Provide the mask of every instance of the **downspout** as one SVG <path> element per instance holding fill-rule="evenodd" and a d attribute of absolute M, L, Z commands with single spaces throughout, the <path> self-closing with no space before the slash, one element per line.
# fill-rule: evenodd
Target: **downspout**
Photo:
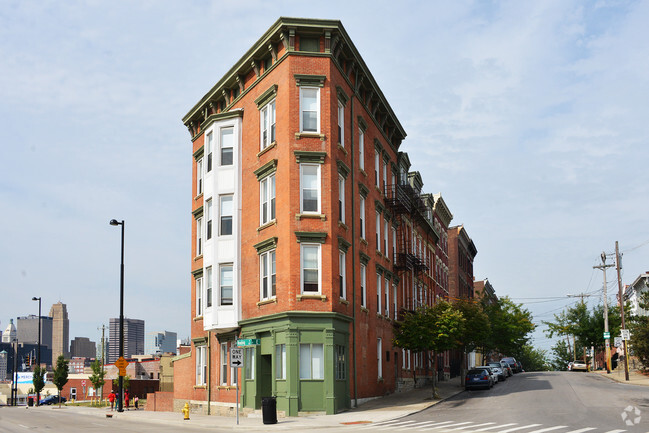
<path fill-rule="evenodd" d="M 352 199 L 351 214 L 351 225 L 352 239 L 351 243 L 352 261 L 352 329 L 353 354 L 353 385 L 354 407 L 358 407 L 357 394 L 357 371 L 356 364 L 357 360 L 356 343 L 356 280 L 355 276 L 356 264 L 356 242 L 355 227 L 356 219 L 354 209 L 355 209 L 354 202 L 356 197 L 354 192 L 355 180 L 355 158 L 354 135 L 355 131 L 354 124 L 354 98 L 357 92 L 358 74 L 358 70 L 356 73 L 354 87 L 350 98 L 351 130 L 350 136 L 351 140 L 350 144 L 351 160 L 351 195 Z"/>
<path fill-rule="evenodd" d="M 212 352 L 211 349 L 211 331 L 208 331 L 208 363 L 207 398 L 207 415 L 211 415 L 211 400 L 210 402 L 211 396 L 211 364 L 212 366 L 211 357 Z"/>

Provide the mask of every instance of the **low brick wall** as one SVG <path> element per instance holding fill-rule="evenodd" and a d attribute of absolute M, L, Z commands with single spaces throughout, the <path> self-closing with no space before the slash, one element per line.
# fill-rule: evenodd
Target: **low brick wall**
<path fill-rule="evenodd" d="M 157 392 L 153 393 L 147 393 L 147 402 L 145 410 L 150 411 L 174 411 L 174 403 L 173 392 Z"/>

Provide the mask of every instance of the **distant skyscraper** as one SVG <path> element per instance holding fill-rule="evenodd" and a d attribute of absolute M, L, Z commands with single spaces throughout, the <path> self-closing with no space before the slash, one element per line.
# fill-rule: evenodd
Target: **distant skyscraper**
<path fill-rule="evenodd" d="M 12 319 L 10 319 L 10 322 L 2 335 L 2 342 L 5 343 L 11 343 L 13 340 L 17 338 L 17 331 Z"/>
<path fill-rule="evenodd" d="M 34 315 L 30 315 L 17 318 L 16 335 L 19 343 L 30 344 L 38 344 L 38 316 Z M 46 316 L 41 316 L 41 345 L 50 348 L 52 347 L 52 330 L 53 323 L 51 318 Z"/>
<path fill-rule="evenodd" d="M 162 332 L 150 332 L 146 334 L 145 349 L 145 355 L 160 355 L 166 353 L 176 353 L 177 335 L 175 332 L 164 331 Z"/>
<path fill-rule="evenodd" d="M 8 362 L 8 354 L 5 350 L 1 350 L 3 351 L 0 351 L 0 381 L 5 381 L 7 380 Z"/>
<path fill-rule="evenodd" d="M 71 341 L 70 348 L 70 358 L 75 357 L 94 358 L 96 355 L 96 343 L 92 341 L 85 337 L 76 337 Z"/>
<path fill-rule="evenodd" d="M 136 319 L 130 319 L 124 318 L 124 357 L 128 358 L 136 355 L 140 355 L 144 354 L 144 336 L 145 324 L 144 320 Z M 120 339 L 119 318 L 111 318 L 109 321 L 109 341 L 110 339 L 109 350 L 108 363 L 114 363 L 119 357 L 119 343 Z"/>
<path fill-rule="evenodd" d="M 60 355 L 63 354 L 65 358 L 69 358 L 69 322 L 66 304 L 62 304 L 60 301 L 52 306 L 49 315 L 53 319 L 52 330 L 52 345 L 51 343 L 53 362 L 54 364 Z"/>

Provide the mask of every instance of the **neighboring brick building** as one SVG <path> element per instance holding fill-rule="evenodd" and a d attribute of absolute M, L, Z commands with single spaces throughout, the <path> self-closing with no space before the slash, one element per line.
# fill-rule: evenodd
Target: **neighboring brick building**
<path fill-rule="evenodd" d="M 451 227 L 447 230 L 449 247 L 449 296 L 453 299 L 469 299 L 474 297 L 473 282 L 474 284 L 473 263 L 474 259 L 477 254 L 477 250 L 473 242 L 462 225 Z"/>
<path fill-rule="evenodd" d="M 399 312 L 434 302 L 445 286 L 436 284 L 434 273 L 440 235 L 434 224 L 439 220 L 445 230 L 452 217 L 441 203 L 435 212 L 435 198 L 422 194 L 423 183 L 418 172 L 411 172 L 408 155 L 398 150 L 406 134 L 340 21 L 280 18 L 182 119 L 191 134 L 193 157 L 191 291 L 191 348 L 174 357 L 174 395 L 176 408 L 190 400 L 193 410 L 215 410 L 229 414 L 236 399 L 235 386 L 239 381 L 244 408 L 259 409 L 264 396 L 276 395 L 278 410 L 295 417 L 299 412 L 339 412 L 362 400 L 395 392 L 417 370 L 417 378 L 431 372 L 425 354 L 411 354 L 392 346 L 392 325 Z M 244 369 L 231 368 L 228 357 L 238 338 L 258 338 L 262 344 L 244 349 Z"/>

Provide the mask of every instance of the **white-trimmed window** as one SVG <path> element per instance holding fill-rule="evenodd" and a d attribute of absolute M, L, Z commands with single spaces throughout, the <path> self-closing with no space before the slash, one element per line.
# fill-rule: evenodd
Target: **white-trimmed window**
<path fill-rule="evenodd" d="M 324 379 L 324 359 L 323 344 L 300 344 L 300 352 L 299 367 L 300 379 L 313 380 L 320 380 Z"/>
<path fill-rule="evenodd" d="M 389 294 L 390 288 L 390 284 L 388 278 L 385 278 L 385 285 L 384 296 L 385 296 L 384 300 L 385 312 L 385 316 L 389 318 L 390 316 L 390 298 Z"/>
<path fill-rule="evenodd" d="M 211 239 L 212 235 L 212 218 L 213 220 L 212 206 L 213 202 L 211 198 L 206 201 L 205 210 L 206 217 L 207 221 L 206 234 L 206 238 L 207 240 Z"/>
<path fill-rule="evenodd" d="M 262 151 L 276 140 L 275 134 L 276 130 L 276 120 L 275 99 L 264 106 L 260 111 L 260 123 L 261 129 L 260 133 L 261 141 L 260 146 Z"/>
<path fill-rule="evenodd" d="M 276 295 L 276 250 L 271 250 L 260 254 L 260 299 L 263 300 L 274 298 Z"/>
<path fill-rule="evenodd" d="M 320 264 L 321 263 L 320 250 L 321 244 L 301 244 L 301 281 L 302 293 L 320 293 L 321 281 Z"/>
<path fill-rule="evenodd" d="M 201 317 L 203 314 L 203 278 L 201 277 L 196 279 L 195 291 L 196 293 L 196 317 Z"/>
<path fill-rule="evenodd" d="M 200 217 L 196 219 L 196 256 L 200 256 L 202 255 L 203 247 L 202 243 L 203 241 L 202 237 L 203 227 L 203 219 L 204 218 Z"/>
<path fill-rule="evenodd" d="M 381 379 L 383 378 L 382 357 L 382 340 L 381 338 L 377 338 L 377 362 L 378 378 Z"/>
<path fill-rule="evenodd" d="M 344 114 L 345 116 L 344 109 L 345 107 L 341 101 L 338 101 L 338 142 L 343 148 L 344 146 Z"/>
<path fill-rule="evenodd" d="M 281 380 L 286 380 L 286 346 L 287 345 L 283 344 L 276 345 L 275 362 L 275 378 Z"/>
<path fill-rule="evenodd" d="M 377 313 L 380 314 L 382 313 L 382 291 L 381 287 L 382 277 L 380 273 L 377 273 L 377 277 L 376 281 L 377 287 Z"/>
<path fill-rule="evenodd" d="M 213 287 L 212 268 L 211 266 L 206 268 L 206 278 L 207 286 L 205 300 L 205 304 L 206 308 L 208 308 L 212 306 L 212 295 Z"/>
<path fill-rule="evenodd" d="M 335 380 L 346 380 L 346 351 L 344 345 L 336 345 L 335 348 L 336 352 L 335 375 Z"/>
<path fill-rule="evenodd" d="M 366 302 L 367 298 L 366 287 L 366 267 L 363 263 L 360 266 L 360 284 L 361 306 L 367 308 Z"/>
<path fill-rule="evenodd" d="M 224 386 L 228 385 L 228 343 L 220 343 L 220 385 Z"/>
<path fill-rule="evenodd" d="M 207 381 L 207 347 L 203 345 L 199 346 L 196 346 L 196 385 L 201 386 L 206 385 Z"/>
<path fill-rule="evenodd" d="M 339 255 L 339 275 L 340 299 L 346 299 L 346 253 L 340 250 Z"/>
<path fill-rule="evenodd" d="M 375 149 L 375 165 L 374 169 L 375 175 L 375 186 L 379 188 L 380 182 L 380 153 L 378 149 Z"/>
<path fill-rule="evenodd" d="M 376 212 L 376 223 L 375 221 L 376 229 L 376 235 L 375 240 L 376 244 L 376 248 L 379 252 L 381 249 L 381 238 L 380 234 L 381 228 L 381 214 L 378 212 Z"/>
<path fill-rule="evenodd" d="M 389 250 L 388 246 L 389 238 L 389 223 L 388 221 L 384 219 L 384 234 L 383 232 L 384 240 L 384 244 L 383 251 L 386 256 L 388 255 Z"/>
<path fill-rule="evenodd" d="M 301 188 L 300 192 L 301 208 L 301 213 L 312 213 L 319 214 L 321 209 L 320 190 L 320 170 L 321 164 L 300 164 L 300 182 Z"/>
<path fill-rule="evenodd" d="M 363 130 L 359 128 L 359 167 L 362 171 L 365 167 L 364 162 L 364 132 Z"/>
<path fill-rule="evenodd" d="M 266 177 L 260 181 L 260 225 L 263 225 L 273 220 L 276 218 L 275 207 L 276 189 L 275 182 L 275 173 Z"/>
<path fill-rule="evenodd" d="M 220 301 L 220 305 L 225 306 L 233 305 L 233 264 L 228 264 L 226 265 L 220 265 L 220 278 L 219 283 Z"/>
<path fill-rule="evenodd" d="M 228 127 L 226 128 L 221 128 L 220 133 L 220 166 L 228 166 L 233 165 L 234 143 L 234 127 Z"/>
<path fill-rule="evenodd" d="M 397 248 L 396 243 L 396 228 L 394 227 L 392 227 L 392 258 L 394 263 L 396 263 L 397 259 L 397 255 L 396 248 Z"/>
<path fill-rule="evenodd" d="M 360 222 L 360 235 L 361 239 L 365 239 L 366 237 L 365 222 L 366 218 L 365 205 L 366 200 L 362 195 L 360 198 L 359 208 Z"/>
<path fill-rule="evenodd" d="M 320 89 L 316 87 L 300 87 L 300 132 L 307 132 L 320 133 Z"/>
<path fill-rule="evenodd" d="M 388 162 L 384 160 L 383 167 L 383 172 L 382 176 L 383 184 L 383 190 L 384 194 L 387 194 L 387 172 Z"/>
<path fill-rule="evenodd" d="M 211 132 L 207 134 L 205 148 L 206 146 L 205 152 L 207 156 L 207 170 L 205 171 L 210 172 L 212 169 L 212 158 L 214 143 L 213 137 L 213 133 Z"/>
<path fill-rule="evenodd" d="M 233 195 L 221 195 L 220 198 L 220 228 L 219 235 L 221 236 L 232 235 L 233 213 Z"/>
<path fill-rule="evenodd" d="M 394 284 L 392 285 L 393 293 L 393 319 L 396 320 L 398 315 L 397 312 L 397 284 L 392 283 Z"/>
<path fill-rule="evenodd" d="M 244 360 L 245 380 L 255 380 L 255 375 L 254 373 L 256 368 L 255 363 L 255 347 L 244 348 Z"/>
<path fill-rule="evenodd" d="M 338 180 L 339 188 L 338 207 L 339 215 L 339 221 L 345 224 L 345 179 L 343 175 L 339 175 L 339 182 Z"/>
<path fill-rule="evenodd" d="M 202 195 L 203 191 L 203 158 L 200 158 L 197 162 L 197 171 L 196 175 L 197 179 L 196 184 L 196 196 Z"/>

